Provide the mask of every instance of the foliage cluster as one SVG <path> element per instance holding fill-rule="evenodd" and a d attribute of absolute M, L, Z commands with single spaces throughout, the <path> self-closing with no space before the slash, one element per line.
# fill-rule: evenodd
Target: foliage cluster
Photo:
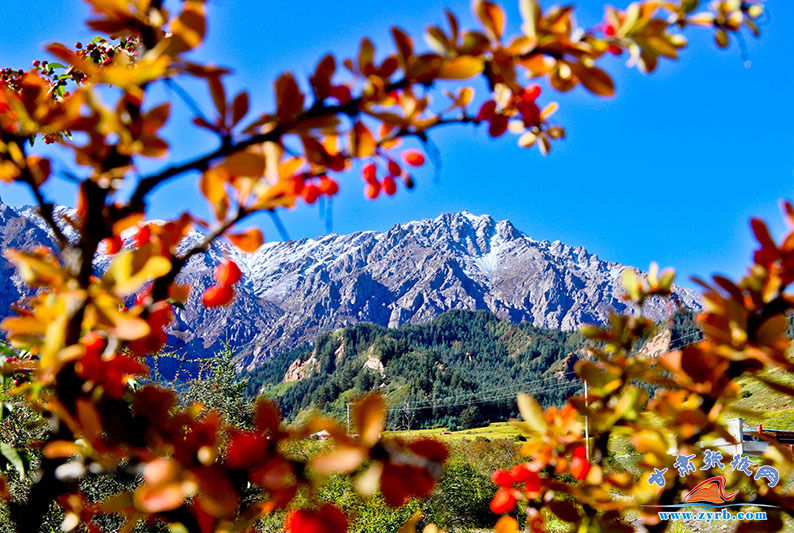
<path fill-rule="evenodd" d="M 361 166 L 368 198 L 415 184 L 409 170 L 425 163 L 420 151 L 400 148 L 406 137 L 426 144 L 433 129 L 452 124 L 486 125 L 491 137 L 515 133 L 521 146 L 535 146 L 545 155 L 566 133 L 552 118 L 558 104 L 547 100 L 536 80 L 564 93 L 579 85 L 600 97 L 614 94 L 614 81 L 598 64 L 605 55 L 629 53 L 631 64 L 651 73 L 662 57 L 675 59 L 687 42 L 681 31 L 695 25 L 713 32 L 720 47 L 745 27 L 755 34 L 762 7 L 758 2 L 722 0 L 705 7 L 697 0 L 635 2 L 623 10 L 607 8 L 603 24 L 590 29 L 576 27 L 573 6 L 542 9 L 536 0 L 521 0 L 522 33 L 507 37 L 504 10 L 488 0 L 472 2 L 479 29 L 463 30 L 453 13 L 447 13 L 447 30 L 431 25 L 425 35 L 434 52 L 420 51 L 406 31 L 393 28 L 394 53 L 376 55 L 373 42 L 363 38 L 357 57 L 340 61 L 326 55 L 304 84 L 288 71 L 274 81 L 275 108 L 249 117 L 248 93 L 226 95 L 226 69 L 192 59 L 208 28 L 203 0 L 185 0 L 173 14 L 162 0 L 86 0 L 93 12 L 87 26 L 103 35 L 87 45 L 51 44 L 47 50 L 63 63 L 35 62 L 29 71 L 5 69 L 0 74 L 0 180 L 28 186 L 58 247 L 4 252 L 35 292 L 1 323 L 11 344 L 26 351 L 23 359 L 4 358 L 2 373 L 29 375 L 12 393 L 43 416 L 50 430 L 39 444 L 40 459 L 23 497 L 9 502 L 10 518 L 18 532 L 38 532 L 53 501 L 63 514 L 62 530 L 102 531 L 111 517 L 124 532 L 161 523 L 177 531 L 245 531 L 301 494 L 308 498 L 283 519 L 286 531 L 341 533 L 350 520 L 336 505 L 320 504 L 316 494 L 330 474 L 351 475 L 357 493 L 367 498 L 379 493 L 392 508 L 431 493 L 442 474 L 448 448 L 430 439 L 409 441 L 384 433 L 385 405 L 381 396 L 367 395 L 353 407 L 354 435 L 332 419 L 313 415 L 299 427 L 285 427 L 275 407 L 263 398 L 256 402 L 252 429 L 242 431 L 202 405 L 179 406 L 175 392 L 152 384 L 134 387 L 148 371 L 145 358 L 163 347 L 175 304 L 186 302 L 192 289 L 176 280 L 186 262 L 223 234 L 243 250 L 255 250 L 264 240 L 260 231 L 236 226 L 248 216 L 337 195 L 339 175 Z M 594 352 L 599 362 L 578 362 L 577 371 L 592 387 L 594 402 L 574 398 L 564 408 L 543 410 L 529 397 L 519 396 L 519 408 L 529 437 L 522 451 L 534 460 L 510 472 L 523 489 L 502 486 L 492 510 L 508 511 L 510 500 L 528 499 L 528 528 L 543 530 L 543 507 L 582 527 L 601 531 L 618 522 L 621 512 L 643 503 L 671 500 L 680 480 L 659 493 L 590 464 L 582 455 L 581 413 L 593 419 L 596 463 L 611 431 L 633 430 L 650 465 L 662 461 L 658 444 L 671 435 L 683 450 L 707 434 L 721 431 L 718 414 L 736 391 L 734 377 L 767 368 L 792 369 L 783 351 L 784 315 L 792 301 L 784 292 L 791 280 L 791 237 L 778 246 L 757 221 L 753 226 L 762 246 L 749 276 L 737 285 L 721 278 L 705 290 L 710 306 L 700 320 L 708 340 L 660 360 L 675 381 L 651 362 L 630 357 L 632 344 L 655 326 L 638 318 L 614 317 L 610 330 L 586 332 L 605 347 Z M 195 115 L 192 123 L 217 138 L 216 148 L 148 173 L 153 160 L 167 156 L 170 143 L 161 135 L 173 102 L 156 100 L 157 85 L 176 87 L 186 77 L 206 83 L 214 108 L 205 112 L 176 90 Z M 151 194 L 166 182 L 193 173 L 200 173 L 199 186 L 216 220 L 210 222 L 186 211 L 160 223 L 145 219 Z M 45 198 L 42 186 L 64 159 L 73 160 L 64 176 L 80 184 L 75 211 L 62 214 Z M 216 282 L 200 298 L 208 308 L 230 303 L 240 272 L 228 260 L 215 270 Z M 333 438 L 331 449 L 311 459 L 287 455 L 289 445 L 323 429 Z M 141 482 L 97 502 L 88 489 L 109 475 L 116 479 L 140 477 Z M 630 297 L 639 303 L 650 293 L 668 295 L 672 276 L 665 274 L 647 287 L 627 279 Z M 790 494 L 760 487 L 759 498 L 792 509 Z M 768 460 L 787 475 L 792 463 L 790 452 L 776 448 Z M 665 388 L 653 402 L 633 382 L 644 378 Z M 488 89 L 473 113 L 474 88 L 460 81 L 478 77 Z M 495 525 L 500 533 L 518 530 L 517 521 L 506 514 Z M 194 226 L 205 230 L 202 239 L 183 248 L 180 244 Z M 640 412 L 654 411 L 666 424 L 643 424 Z M 442 97 L 434 88 L 446 79 L 459 84 Z M 583 483 L 563 484 L 553 476 L 569 472 Z M 106 271 L 94 269 L 99 253 L 111 257 Z M 607 486 L 632 496 L 616 502 Z M 414 531 L 420 517 L 413 515 L 402 531 Z"/>

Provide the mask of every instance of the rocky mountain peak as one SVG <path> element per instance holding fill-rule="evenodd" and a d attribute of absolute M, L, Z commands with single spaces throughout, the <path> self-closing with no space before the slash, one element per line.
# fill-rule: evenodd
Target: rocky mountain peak
<path fill-rule="evenodd" d="M 223 243 L 216 243 L 207 254 L 191 259 L 179 279 L 195 287 L 185 309 L 179 311 L 171 332 L 173 346 L 194 356 L 210 355 L 227 341 L 239 352 L 243 366 L 258 365 L 273 355 L 313 340 L 318 333 L 365 321 L 391 327 L 427 321 L 450 309 L 487 309 L 504 319 L 571 331 L 584 323 L 604 323 L 611 308 L 631 312 L 621 299 L 621 275 L 626 266 L 601 260 L 583 248 L 558 242 L 537 241 L 520 232 L 508 221 L 463 211 L 397 225 L 385 232 L 365 231 L 345 235 L 331 234 L 311 239 L 267 243 L 252 254 L 244 254 Z M 39 244 L 53 245 L 46 227 L 32 208 L 14 208 L 0 204 L 0 246 L 26 249 Z M 212 269 L 227 255 L 239 264 L 245 276 L 236 288 L 237 297 L 231 306 L 207 310 L 200 305 L 201 292 L 213 282 Z M 0 262 L 4 285 L 0 298 L 0 307 L 4 311 L 27 290 L 4 258 Z M 676 287 L 679 299 L 688 308 L 699 309 L 696 293 Z M 644 311 L 653 319 L 663 319 L 669 311 L 664 305 L 651 303 Z"/>

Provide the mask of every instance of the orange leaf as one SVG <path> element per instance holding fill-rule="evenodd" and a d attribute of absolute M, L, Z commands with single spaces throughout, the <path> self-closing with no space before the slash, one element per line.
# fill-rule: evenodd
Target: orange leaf
<path fill-rule="evenodd" d="M 249 109 L 249 98 L 247 92 L 244 91 L 237 94 L 233 100 L 232 109 L 232 125 L 235 125 L 241 121 L 247 113 Z"/>
<path fill-rule="evenodd" d="M 385 424 L 385 406 L 383 397 L 377 394 L 369 394 L 362 399 L 356 406 L 355 411 L 355 417 L 362 444 L 369 447 L 375 444 L 379 439 Z"/>
<path fill-rule="evenodd" d="M 263 155 L 255 152 L 247 151 L 233 154 L 224 160 L 219 166 L 233 176 L 240 176 L 259 177 L 265 174 L 265 159 Z"/>
<path fill-rule="evenodd" d="M 614 83 L 610 76 L 604 71 L 596 67 L 586 67 L 580 64 L 571 63 L 570 66 L 585 88 L 594 94 L 606 97 L 614 95 L 615 91 Z"/>
<path fill-rule="evenodd" d="M 502 516 L 497 522 L 494 527 L 494 533 L 518 533 L 519 529 L 518 522 L 513 518 L 509 516 Z"/>
<path fill-rule="evenodd" d="M 366 125 L 359 121 L 355 123 L 352 132 L 352 151 L 354 156 L 360 158 L 371 156 L 374 152 L 376 148 L 376 142 L 370 130 Z"/>
<path fill-rule="evenodd" d="M 275 86 L 277 109 L 277 116 L 281 119 L 290 119 L 303 108 L 304 101 L 305 97 L 291 73 L 288 72 L 281 75 L 275 82 Z"/>
<path fill-rule="evenodd" d="M 362 40 L 358 60 L 359 71 L 366 76 L 373 74 L 375 69 L 373 65 L 374 55 L 374 47 L 371 41 L 366 38 Z"/>
<path fill-rule="evenodd" d="M 336 63 L 333 55 L 329 54 L 322 58 L 316 68 L 315 73 L 309 78 L 317 101 L 321 101 L 330 96 L 332 88 L 331 79 L 336 69 Z"/>
<path fill-rule="evenodd" d="M 493 39 L 498 41 L 501 37 L 503 33 L 505 25 L 505 15 L 500 6 L 491 2 L 482 0 L 477 0 L 473 5 L 474 12 L 482 23 L 486 30 Z"/>
<path fill-rule="evenodd" d="M 406 33 L 397 27 L 393 27 L 391 31 L 399 53 L 400 63 L 403 68 L 408 64 L 409 60 L 413 53 L 413 41 Z"/>
<path fill-rule="evenodd" d="M 170 103 L 166 102 L 148 111 L 144 116 L 144 127 L 143 132 L 146 134 L 153 134 L 163 126 L 167 120 L 170 114 Z"/>
<path fill-rule="evenodd" d="M 47 459 L 62 458 L 67 458 L 76 454 L 79 449 L 75 443 L 71 441 L 59 440 L 48 443 L 43 450 L 43 454 Z"/>
<path fill-rule="evenodd" d="M 225 122 L 225 119 L 227 111 L 227 106 L 225 89 L 219 76 L 208 76 L 207 80 L 213 101 L 216 108 L 217 109 L 222 122 Z"/>
<path fill-rule="evenodd" d="M 228 239 L 236 246 L 243 251 L 251 253 L 255 251 L 263 244 L 264 240 L 262 232 L 258 229 L 254 228 L 250 228 L 244 232 L 228 235 Z"/>
<path fill-rule="evenodd" d="M 184 9 L 171 25 L 172 41 L 167 52 L 171 55 L 196 48 L 203 40 L 206 32 L 206 22 L 204 14 L 202 2 L 196 1 L 187 1 L 183 3 Z"/>

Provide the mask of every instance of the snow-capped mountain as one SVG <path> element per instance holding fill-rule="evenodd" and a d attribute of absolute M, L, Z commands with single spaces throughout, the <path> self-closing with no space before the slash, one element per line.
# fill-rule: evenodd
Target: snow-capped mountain
<path fill-rule="evenodd" d="M 190 300 L 172 327 L 172 344 L 197 356 L 207 355 L 227 341 L 240 352 L 242 366 L 258 365 L 274 353 L 283 352 L 303 342 L 310 342 L 318 333 L 363 321 L 389 326 L 426 321 L 450 309 L 488 309 L 505 320 L 530 322 L 537 326 L 571 330 L 584 323 L 604 323 L 611 308 L 629 312 L 621 298 L 623 265 L 605 261 L 583 249 L 558 242 L 536 241 L 517 230 L 509 221 L 462 212 L 398 225 L 386 232 L 363 232 L 265 244 L 253 254 L 244 254 L 222 242 L 214 245 L 210 252 L 190 261 L 180 278 L 194 287 Z M 46 229 L 30 209 L 16 209 L 0 204 L 0 246 L 24 248 L 49 241 Z M 205 309 L 199 303 L 202 290 L 213 283 L 212 268 L 225 255 L 238 262 L 244 274 L 233 305 L 219 309 Z M 5 274 L 0 313 L 25 290 L 5 259 L 0 262 L 0 273 Z M 687 289 L 675 289 L 683 306 L 699 309 L 697 294 Z M 662 303 L 649 303 L 644 311 L 650 318 L 663 319 L 670 310 Z"/>

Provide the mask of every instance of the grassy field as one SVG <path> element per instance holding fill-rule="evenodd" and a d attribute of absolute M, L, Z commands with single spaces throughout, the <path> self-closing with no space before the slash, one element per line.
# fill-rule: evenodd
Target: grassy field
<path fill-rule="evenodd" d="M 757 380 L 747 378 L 740 381 L 742 392 L 742 398 L 733 403 L 730 407 L 726 417 L 738 416 L 743 418 L 745 423 L 754 425 L 761 424 L 770 429 L 781 429 L 794 430 L 794 398 L 785 395 L 775 391 Z M 768 377 L 786 385 L 794 386 L 794 375 L 783 373 L 770 373 Z"/>
<path fill-rule="evenodd" d="M 391 433 L 409 438 L 432 437 L 444 440 L 473 440 L 481 437 L 490 440 L 497 440 L 501 439 L 512 440 L 518 440 L 520 433 L 513 425 L 508 422 L 497 422 L 484 427 L 451 432 L 444 428 L 414 430 L 395 432 Z"/>

